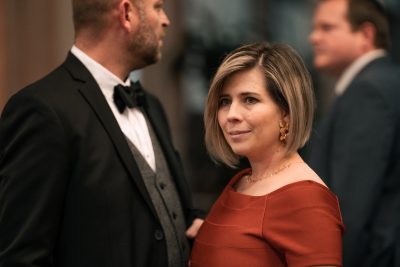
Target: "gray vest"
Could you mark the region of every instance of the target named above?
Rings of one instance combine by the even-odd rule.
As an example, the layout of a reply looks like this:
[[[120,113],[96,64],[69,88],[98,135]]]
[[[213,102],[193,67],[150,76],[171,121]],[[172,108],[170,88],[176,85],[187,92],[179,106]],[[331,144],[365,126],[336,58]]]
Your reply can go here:
[[[145,185],[154,206],[160,222],[163,229],[163,233],[159,232],[156,236],[161,241],[164,237],[167,246],[168,264],[169,267],[174,267],[187,266],[189,257],[189,245],[185,235],[186,225],[183,211],[177,190],[162,150],[157,138],[150,124],[147,120],[150,135],[155,155],[156,172],[153,171],[139,151],[127,137],[128,144],[140,170]]]

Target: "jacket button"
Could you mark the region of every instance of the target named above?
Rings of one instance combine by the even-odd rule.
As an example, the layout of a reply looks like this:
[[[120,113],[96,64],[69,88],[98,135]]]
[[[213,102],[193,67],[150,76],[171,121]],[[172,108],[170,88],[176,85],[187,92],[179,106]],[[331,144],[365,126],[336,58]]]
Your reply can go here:
[[[163,239],[164,238],[164,234],[163,233],[161,230],[156,230],[154,233],[154,235],[155,239],[159,241]]]
[[[159,185],[162,190],[165,190],[163,189],[167,186],[166,185],[164,182],[160,182]]]

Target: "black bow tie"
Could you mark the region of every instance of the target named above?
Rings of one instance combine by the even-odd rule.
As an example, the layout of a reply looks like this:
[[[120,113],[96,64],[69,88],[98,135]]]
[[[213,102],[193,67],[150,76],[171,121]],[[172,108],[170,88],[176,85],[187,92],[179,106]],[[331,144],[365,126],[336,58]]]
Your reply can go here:
[[[122,114],[126,107],[131,108],[136,107],[140,107],[144,106],[144,98],[145,96],[141,85],[139,81],[137,82],[133,82],[132,81],[131,86],[124,86],[120,84],[119,84],[114,87],[114,91],[113,98],[119,112]]]

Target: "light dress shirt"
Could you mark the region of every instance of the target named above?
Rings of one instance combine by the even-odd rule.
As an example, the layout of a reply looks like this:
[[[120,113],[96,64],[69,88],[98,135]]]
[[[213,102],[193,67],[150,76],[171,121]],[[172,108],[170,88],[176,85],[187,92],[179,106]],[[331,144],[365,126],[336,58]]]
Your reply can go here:
[[[386,55],[386,51],[382,49],[376,49],[365,54],[357,59],[347,68],[345,70],[339,79],[335,86],[335,94],[338,96],[342,95],[345,91],[348,86],[357,74],[368,64],[372,61],[378,58],[382,57]]]
[[[155,161],[155,157],[153,147],[145,117],[141,110],[138,108],[126,108],[123,113],[119,113],[113,99],[114,87],[119,84],[126,86],[130,86],[131,82],[129,78],[125,81],[123,81],[100,64],[86,54],[74,45],[71,49],[71,53],[77,57],[89,71],[95,79],[101,90],[122,131],[125,135],[136,147],[138,149],[154,172],[156,170]]]

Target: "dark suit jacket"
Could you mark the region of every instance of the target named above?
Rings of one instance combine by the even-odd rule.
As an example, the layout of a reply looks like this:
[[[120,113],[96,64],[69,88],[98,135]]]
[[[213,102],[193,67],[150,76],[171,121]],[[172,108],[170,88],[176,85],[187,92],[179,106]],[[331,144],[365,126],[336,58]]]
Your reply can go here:
[[[92,76],[76,57],[69,53],[66,62],[43,79],[22,90],[12,97],[3,111],[0,131],[0,267],[27,266],[114,267],[121,266],[132,267],[167,266],[166,246],[161,226],[127,142],[100,89]],[[152,95],[146,94],[146,111],[158,137],[176,183],[188,224],[193,220],[191,201],[178,156],[172,145],[166,117],[160,104]]]
[[[400,216],[400,70],[390,62],[388,58],[380,58],[367,65],[355,78],[348,87],[344,94],[336,100],[330,113],[311,139],[311,165],[318,174],[326,181],[328,185],[339,197],[343,219],[346,227],[344,238],[344,267],[370,266],[381,267],[400,266],[399,250]]]

